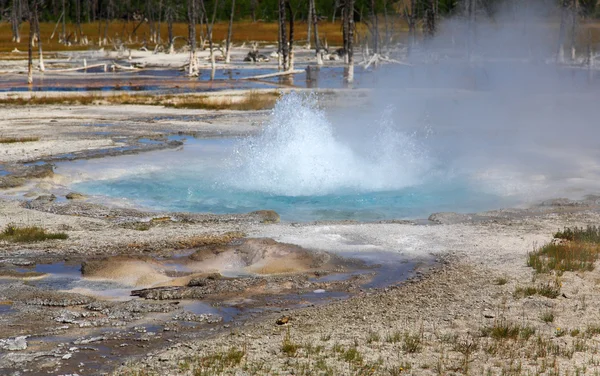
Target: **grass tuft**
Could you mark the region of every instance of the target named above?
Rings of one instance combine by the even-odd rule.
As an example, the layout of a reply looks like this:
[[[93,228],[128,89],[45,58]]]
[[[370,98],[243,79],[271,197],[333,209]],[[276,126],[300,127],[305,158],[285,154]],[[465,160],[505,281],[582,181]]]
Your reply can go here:
[[[0,137],[0,144],[6,144],[19,143],[32,142],[39,141],[39,137]]]
[[[522,329],[517,325],[508,322],[504,319],[501,319],[494,322],[492,326],[484,327],[482,330],[482,336],[486,337],[490,337],[497,340],[504,339],[517,339]]]
[[[537,286],[530,286],[522,287],[520,286],[516,288],[513,294],[516,298],[528,297],[531,296],[538,295],[553,299],[557,298],[560,294],[561,289],[561,285],[559,281],[550,282],[541,284]]]
[[[59,239],[63,240],[68,238],[67,234],[62,232],[56,233],[52,233],[46,232],[46,230],[40,227],[34,226],[19,227],[13,224],[8,224],[0,235],[0,240],[6,240],[11,242],[28,243],[55,239]]]
[[[583,242],[600,244],[600,226],[587,226],[586,228],[580,227],[569,228],[565,227],[563,231],[559,231],[553,235],[555,238],[560,239],[571,241]]]
[[[551,323],[554,321],[555,317],[553,312],[551,311],[545,311],[540,317],[541,320],[546,323]]]

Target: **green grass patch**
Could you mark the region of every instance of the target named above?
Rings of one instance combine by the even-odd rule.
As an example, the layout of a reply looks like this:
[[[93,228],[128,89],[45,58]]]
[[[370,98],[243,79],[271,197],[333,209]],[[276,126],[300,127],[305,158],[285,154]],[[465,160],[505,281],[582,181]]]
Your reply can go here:
[[[288,326],[288,329],[284,337],[282,342],[281,351],[289,357],[294,357],[297,353],[300,347],[300,345],[292,341],[290,331]]]
[[[232,367],[238,366],[242,361],[246,354],[245,350],[234,347],[230,347],[227,351],[214,353],[198,359],[193,370],[193,375],[197,376],[204,375],[222,374],[226,370]],[[189,367],[180,364],[180,370],[184,370]]]
[[[559,275],[566,271],[592,271],[600,253],[600,245],[594,243],[568,242],[570,243],[559,244],[549,243],[528,254],[527,266],[532,267],[538,273],[545,273],[554,272]]]
[[[551,323],[554,321],[555,317],[553,312],[551,311],[545,311],[540,317],[541,320],[546,323]]]
[[[510,323],[503,319],[494,322],[492,326],[485,327],[481,330],[482,336],[486,337],[490,337],[497,340],[504,339],[517,339],[519,336],[521,331],[521,327],[517,325]]]
[[[68,238],[67,234],[62,232],[56,233],[51,233],[40,227],[34,226],[19,227],[10,223],[5,228],[0,235],[0,240],[6,240],[11,242],[26,243],[37,242],[46,240],[59,239],[63,240]]]
[[[572,241],[592,243],[600,244],[600,226],[588,226],[585,228],[581,227],[581,228],[576,227],[572,228],[564,228],[563,231],[559,231],[553,235],[555,238],[560,239]]]
[[[561,287],[560,282],[556,281],[541,284],[537,286],[530,286],[522,287],[520,286],[516,288],[513,294],[514,298],[520,298],[538,295],[553,299],[557,298],[560,294]]]

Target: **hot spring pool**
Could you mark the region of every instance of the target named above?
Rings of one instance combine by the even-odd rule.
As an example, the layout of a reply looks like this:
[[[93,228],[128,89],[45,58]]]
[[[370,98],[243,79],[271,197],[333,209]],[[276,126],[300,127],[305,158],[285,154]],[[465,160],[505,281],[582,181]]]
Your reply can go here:
[[[121,200],[154,210],[223,213],[243,213],[263,209],[275,210],[286,221],[337,220],[351,220],[368,221],[388,219],[423,218],[434,212],[447,211],[470,212],[491,209],[511,204],[512,198],[474,184],[472,176],[453,169],[440,156],[433,156],[428,145],[417,135],[401,132],[384,113],[368,137],[338,133],[323,111],[317,109],[314,99],[291,94],[279,102],[260,135],[238,139],[188,139],[181,150],[166,150],[142,154],[73,162],[59,163],[56,172],[69,177],[69,189],[89,195]]]

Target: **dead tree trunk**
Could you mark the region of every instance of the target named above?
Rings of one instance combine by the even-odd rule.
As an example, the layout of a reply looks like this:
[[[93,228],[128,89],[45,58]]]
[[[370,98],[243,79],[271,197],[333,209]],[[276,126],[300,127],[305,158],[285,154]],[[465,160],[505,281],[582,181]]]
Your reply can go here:
[[[66,33],[66,14],[67,16],[66,9],[66,0],[62,0],[62,10],[64,15],[62,23],[62,40],[65,45],[66,43],[67,36]]]
[[[570,45],[571,55],[571,61],[574,61],[576,58],[576,48],[577,26],[578,22],[579,4],[579,0],[572,0],[571,19],[571,41]]]
[[[36,6],[36,10],[33,15],[34,17],[34,21],[36,32],[38,43],[39,66],[39,71],[44,72],[45,71],[45,67],[43,57],[42,41],[40,29],[39,19],[39,15]]]
[[[306,17],[307,25],[307,35],[306,48],[309,49],[311,48],[311,38],[312,16],[313,0],[308,0],[308,6],[309,6],[307,18]]]
[[[33,49],[34,37],[36,33],[35,18],[34,14],[37,12],[37,7],[36,0],[35,0],[30,3],[28,15],[29,29],[28,54],[28,70],[27,81],[28,85],[33,85]]]
[[[279,53],[281,57],[281,61],[280,66],[281,68],[286,69],[288,62],[288,47],[286,27],[286,0],[279,0],[279,26],[280,44]]]
[[[75,40],[74,40],[76,43],[81,41],[82,36],[81,15],[81,0],[75,0],[75,4],[76,22],[76,29]]]
[[[295,13],[294,13],[289,0],[286,0],[286,7],[289,13],[289,47],[288,64],[286,68],[287,71],[290,71],[294,69],[294,53],[293,49],[294,35],[294,29]]]
[[[374,54],[378,54],[380,52],[379,49],[379,30],[378,17],[376,8],[376,4],[375,0],[371,0],[371,7],[370,11],[371,11],[372,34],[373,52]]]
[[[20,0],[13,0],[11,8],[11,27],[13,36],[12,37],[12,41],[18,43],[21,41],[19,27],[21,16],[19,10],[20,6],[19,5]]]
[[[318,29],[318,21],[315,3],[315,0],[310,0],[310,1],[312,5],[311,9],[312,13],[311,15],[313,26],[314,37],[315,45],[315,49],[317,60],[317,65],[323,65],[323,60],[322,56],[320,43]]]
[[[227,37],[226,44],[226,52],[225,63],[230,63],[231,57],[231,40],[232,36],[233,24],[235,9],[235,0],[230,0],[232,1],[231,6],[230,20],[229,21]]]
[[[213,12],[211,21],[208,20],[204,0],[200,0],[201,7],[201,11],[203,12],[206,25],[206,32],[209,45],[211,68],[211,80],[215,79],[214,78],[216,66],[214,53],[213,40],[212,34],[218,8],[218,0],[215,0]]]
[[[198,70],[196,35],[196,19],[197,17],[196,0],[190,0],[188,3],[188,39],[190,50],[190,54],[188,70],[188,76],[198,76]]]
[[[347,5],[349,0],[345,0],[344,5],[342,8],[342,22],[343,44],[343,49],[344,63],[347,64],[349,63],[348,58],[348,49],[349,41],[348,43],[349,35],[349,18],[347,13],[348,11],[348,5]]]
[[[251,0],[250,2],[251,14],[253,22],[254,24],[256,21],[256,14],[257,0]]]
[[[169,54],[175,53],[174,52],[174,44],[173,23],[173,13],[174,11],[171,3],[166,10],[165,13],[165,17],[167,22],[168,36],[168,48],[167,50]]]
[[[340,6],[340,0],[335,0],[333,10],[332,19],[332,23],[335,23],[336,16],[337,10]],[[343,13],[343,8],[342,11]],[[342,16],[343,18],[343,15]]]
[[[161,44],[161,27],[162,17],[163,1],[161,0],[159,1],[158,10],[157,26],[156,37],[156,43],[157,45]]]
[[[566,34],[567,23],[569,3],[570,0],[562,0],[561,7],[561,20],[559,32],[559,36],[557,52],[557,63],[564,63],[564,46]]]
[[[429,39],[433,38],[435,34],[436,30],[436,9],[435,0],[428,0],[426,7],[425,16],[425,36]]]
[[[346,6],[345,14],[347,19],[348,30],[347,43],[347,49],[346,53],[348,61],[346,80],[347,83],[352,83],[354,80],[354,62],[353,51],[354,25],[354,0],[346,0],[345,6]]]

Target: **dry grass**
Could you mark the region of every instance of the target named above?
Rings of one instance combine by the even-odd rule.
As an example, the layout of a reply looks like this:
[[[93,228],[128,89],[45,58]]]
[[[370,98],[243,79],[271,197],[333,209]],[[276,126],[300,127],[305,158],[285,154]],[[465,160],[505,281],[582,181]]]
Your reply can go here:
[[[587,229],[567,229],[554,235],[562,239],[568,239],[564,242],[560,243],[555,242],[549,243],[528,254],[527,265],[535,269],[536,273],[548,273],[552,272],[559,275],[567,271],[591,271],[595,269],[595,264],[600,254],[600,236],[597,228],[588,227]]]
[[[254,23],[247,21],[239,21],[234,24],[233,37],[233,43],[240,43],[253,41],[276,42],[278,37],[277,24],[260,22]],[[147,23],[140,26],[135,36],[131,36],[131,42],[129,36],[135,26],[133,22],[127,24],[121,20],[109,23],[108,34],[109,39],[114,42],[124,37],[123,41],[132,48],[141,47],[150,36],[150,28]],[[11,41],[12,36],[10,23],[0,23],[0,53],[9,53],[15,48],[22,52],[27,52],[29,25],[25,21],[21,26],[21,43],[15,43]],[[67,46],[59,43],[57,35],[51,40],[50,39],[55,23],[46,22],[40,24],[43,48],[48,51],[57,51],[87,49],[88,46],[77,45]],[[318,27],[322,39],[326,39],[330,45],[340,45],[342,41],[341,23],[321,22]],[[84,23],[82,26],[83,34],[87,36],[90,42],[97,45],[99,36],[98,23]],[[213,33],[215,42],[219,42],[225,39],[228,27],[227,22],[215,23]],[[306,41],[307,35],[307,24],[302,22],[296,24],[295,37],[297,41]],[[187,23],[175,23],[173,29],[175,36],[187,37]],[[161,35],[164,45],[167,34],[167,24],[161,23]],[[176,49],[186,43],[184,38],[176,38]],[[67,34],[75,30],[75,24],[67,23]],[[364,33],[366,29],[365,25],[357,24],[358,33]],[[104,36],[104,24],[102,26],[100,35]]]
[[[244,111],[257,110],[272,109],[277,101],[281,96],[277,93],[259,93],[253,92],[248,95],[240,97],[235,97],[217,98],[205,96],[188,96],[179,98],[179,100],[165,103],[167,107],[191,109],[220,110],[237,110]]]
[[[0,144],[8,144],[17,143],[32,142],[39,141],[39,137],[4,137],[0,136]]]
[[[240,110],[245,111],[271,109],[280,97],[278,92],[251,92],[246,95],[227,96],[193,95],[155,95],[122,93],[112,95],[82,94],[72,95],[47,96],[15,97],[0,98],[0,105],[20,106],[29,105],[103,105],[110,104],[133,105],[153,105],[177,108],[215,110]]]
[[[28,243],[41,241],[55,239],[67,239],[68,235],[65,233],[48,233],[45,229],[35,226],[31,226],[19,227],[9,223],[0,235],[0,240],[6,240],[11,242]]]

